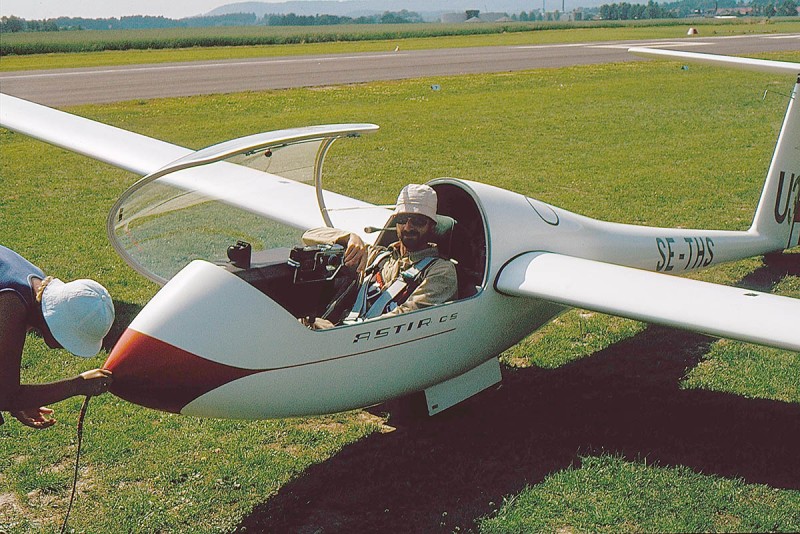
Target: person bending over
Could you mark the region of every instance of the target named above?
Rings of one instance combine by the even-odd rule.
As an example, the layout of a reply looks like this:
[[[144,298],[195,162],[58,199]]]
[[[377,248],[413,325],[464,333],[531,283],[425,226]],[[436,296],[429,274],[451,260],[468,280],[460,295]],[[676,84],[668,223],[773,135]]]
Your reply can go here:
[[[7,411],[22,423],[30,427],[40,429],[53,425],[56,421],[51,417],[53,410],[44,406],[77,395],[96,395],[107,391],[111,381],[111,372],[100,369],[87,371],[73,378],[45,384],[24,385],[20,383],[22,354],[27,332],[36,329],[50,348],[64,348],[77,356],[90,357],[98,353],[114,319],[114,307],[111,297],[103,286],[93,280],[83,279],[65,283],[56,278],[46,277],[40,269],[7,247],[0,246],[0,411]]]

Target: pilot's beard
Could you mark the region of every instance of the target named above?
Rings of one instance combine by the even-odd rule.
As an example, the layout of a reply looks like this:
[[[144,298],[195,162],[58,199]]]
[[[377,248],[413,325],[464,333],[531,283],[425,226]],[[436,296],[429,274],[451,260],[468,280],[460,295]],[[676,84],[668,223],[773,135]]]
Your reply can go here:
[[[411,251],[415,251],[420,250],[424,248],[423,237],[420,232],[414,231],[409,232],[402,232],[400,236],[400,240],[406,249]]]

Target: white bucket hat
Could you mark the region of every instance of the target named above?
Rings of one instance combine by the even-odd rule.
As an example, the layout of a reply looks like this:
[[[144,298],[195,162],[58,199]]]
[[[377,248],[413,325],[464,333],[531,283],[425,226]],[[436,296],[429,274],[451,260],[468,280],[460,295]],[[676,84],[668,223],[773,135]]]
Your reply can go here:
[[[41,305],[45,322],[56,341],[74,355],[82,357],[91,357],[97,354],[102,346],[102,340],[111,328],[115,316],[113,302],[107,290],[94,280],[81,279],[66,283],[54,278],[44,289]]]
[[[403,188],[398,197],[396,205],[395,215],[404,213],[411,214],[420,214],[426,216],[436,222],[437,206],[438,202],[436,193],[429,185],[409,184]]]

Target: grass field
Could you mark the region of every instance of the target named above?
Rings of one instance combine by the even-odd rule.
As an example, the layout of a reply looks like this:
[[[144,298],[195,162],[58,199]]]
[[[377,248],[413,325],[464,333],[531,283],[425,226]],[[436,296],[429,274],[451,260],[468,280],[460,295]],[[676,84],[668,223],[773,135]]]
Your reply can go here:
[[[533,25],[522,23],[501,26],[449,25],[436,24],[273,28],[261,27],[198,29],[59,32],[40,32],[13,34],[3,34],[3,42],[0,46],[0,71],[35,69],[104,66],[112,65],[296,55],[367,52],[394,50],[398,46],[405,50],[452,47],[499,46],[664,38],[687,39],[686,31],[689,26],[697,25],[701,36],[733,36],[737,35],[800,32],[800,20],[790,18],[769,20],[757,19],[725,21],[682,20],[654,25],[652,21],[606,22],[604,26],[590,23],[569,25],[541,23]],[[263,39],[265,44],[244,46],[251,40]],[[37,53],[46,50],[63,52]],[[487,33],[470,34],[479,30]],[[437,32],[443,36],[434,37]]]
[[[107,395],[92,400],[87,420],[77,499],[69,525],[77,532],[263,532],[800,531],[800,354],[759,348],[575,310],[504,354],[504,384],[430,420],[405,417],[402,401],[326,417],[250,422],[193,419],[143,409]],[[505,74],[434,78],[349,86],[140,101],[69,109],[80,115],[197,149],[233,137],[284,127],[337,122],[374,122],[383,126],[379,134],[336,145],[329,156],[329,182],[339,191],[388,204],[403,184],[446,175],[493,183],[593,217],[639,224],[744,229],[749,225],[780,125],[792,79],[651,61]],[[60,278],[95,277],[109,288],[118,307],[115,337],[157,290],[118,259],[104,236],[105,215],[114,201],[137,177],[3,130],[0,134],[0,240]],[[58,426],[36,433],[10,420],[0,428],[0,531],[53,532],[59,528],[69,496],[80,398],[57,404]],[[799,257],[797,252],[721,266],[697,276],[707,280],[747,285],[800,298]],[[57,379],[103,363],[103,355],[86,362],[46,348],[42,340],[30,335],[24,352],[23,379],[29,382]],[[798,52],[769,56],[799,61]]]

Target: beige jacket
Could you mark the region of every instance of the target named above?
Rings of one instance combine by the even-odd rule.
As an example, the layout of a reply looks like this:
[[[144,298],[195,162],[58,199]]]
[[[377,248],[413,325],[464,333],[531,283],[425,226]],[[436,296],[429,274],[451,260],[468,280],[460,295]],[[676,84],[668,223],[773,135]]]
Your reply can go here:
[[[454,264],[448,260],[440,258],[427,267],[422,281],[407,299],[396,308],[382,316],[392,316],[446,302],[455,299],[457,294],[457,276]],[[400,254],[399,243],[394,243],[388,247],[368,245],[367,250],[367,265],[371,265],[375,257],[387,249],[391,251],[391,256],[384,260],[380,269],[385,288],[404,271],[423,258],[430,256],[439,256],[435,243],[425,249],[405,255]],[[346,247],[351,233],[333,228],[316,228],[303,233],[302,241],[307,245],[338,243]]]

